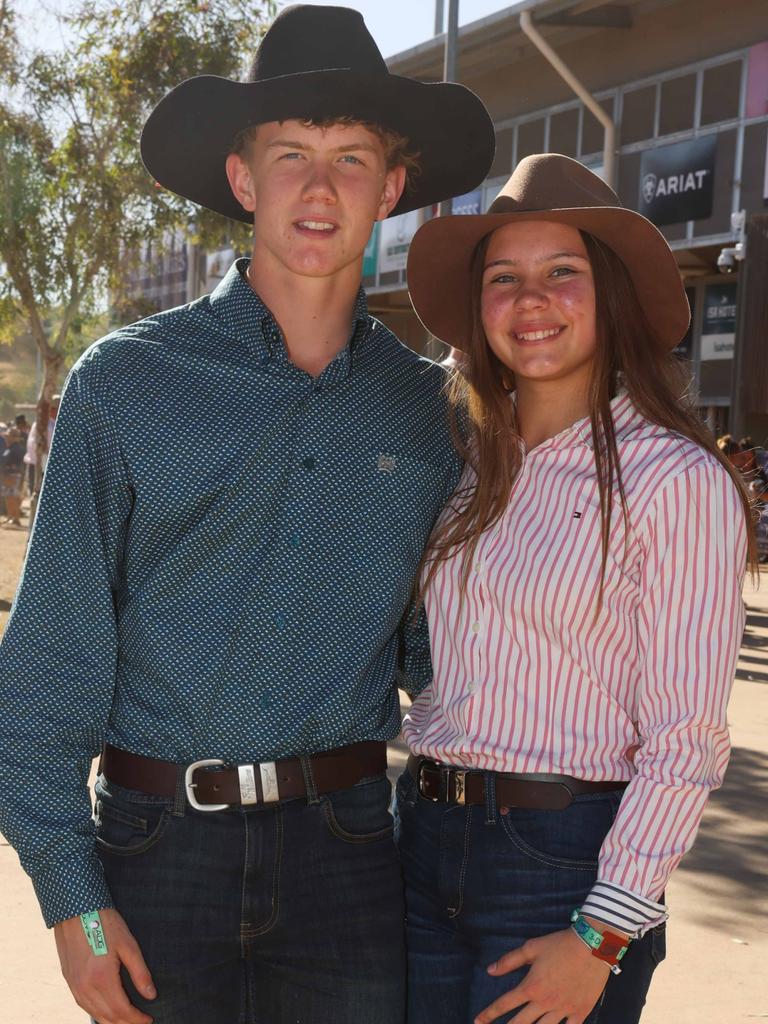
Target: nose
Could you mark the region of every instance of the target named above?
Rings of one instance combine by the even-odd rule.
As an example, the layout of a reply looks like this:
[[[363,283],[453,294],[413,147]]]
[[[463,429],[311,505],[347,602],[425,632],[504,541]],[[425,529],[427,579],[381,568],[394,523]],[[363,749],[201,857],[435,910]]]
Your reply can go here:
[[[548,298],[544,289],[540,288],[534,282],[528,283],[523,282],[519,289],[515,298],[516,305],[520,308],[526,309],[543,308],[548,302]]]
[[[302,197],[305,202],[320,202],[333,205],[337,199],[337,194],[333,184],[329,167],[318,162],[310,165],[308,176],[305,182]]]

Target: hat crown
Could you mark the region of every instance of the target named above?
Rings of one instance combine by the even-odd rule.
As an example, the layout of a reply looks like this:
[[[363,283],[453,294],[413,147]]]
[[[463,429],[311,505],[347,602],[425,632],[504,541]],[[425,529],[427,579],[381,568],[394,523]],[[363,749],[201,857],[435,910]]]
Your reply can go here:
[[[368,73],[387,73],[386,64],[360,13],[345,7],[298,4],[284,9],[277,17],[265,35],[257,51],[248,76],[248,82],[257,82],[281,76],[336,69],[355,70]]]
[[[596,174],[574,159],[558,154],[537,154],[525,158],[518,164],[510,178],[489,208],[489,213],[528,212],[575,208],[620,207],[621,203],[615,192]]]

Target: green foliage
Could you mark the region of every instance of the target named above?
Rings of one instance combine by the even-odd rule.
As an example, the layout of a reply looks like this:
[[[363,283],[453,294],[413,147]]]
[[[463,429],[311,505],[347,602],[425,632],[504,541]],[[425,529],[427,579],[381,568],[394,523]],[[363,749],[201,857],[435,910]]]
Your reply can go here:
[[[137,253],[149,239],[156,245],[171,228],[195,234],[205,246],[216,247],[226,240],[247,248],[248,231],[157,188],[140,163],[138,143],[141,128],[152,106],[171,88],[186,78],[203,72],[240,79],[273,12],[273,0],[207,0],[122,0],[119,5],[101,0],[85,0],[65,18],[72,43],[61,53],[33,53],[21,63],[14,35],[11,0],[0,0],[0,86],[12,99],[0,100],[0,334],[21,315],[48,362],[80,339],[92,340],[86,326],[108,292],[120,301],[131,265],[127,254]]]

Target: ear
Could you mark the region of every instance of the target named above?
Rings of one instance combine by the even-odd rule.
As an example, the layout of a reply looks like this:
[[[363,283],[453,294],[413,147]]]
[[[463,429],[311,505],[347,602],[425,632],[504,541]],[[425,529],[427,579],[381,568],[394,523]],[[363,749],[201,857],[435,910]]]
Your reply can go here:
[[[386,172],[377,220],[384,220],[395,206],[399,200],[404,190],[406,177],[406,169],[402,164]]]
[[[230,153],[226,160],[226,173],[232,191],[235,197],[247,211],[254,212],[256,205],[256,198],[253,180],[248,166],[244,159],[237,154]]]

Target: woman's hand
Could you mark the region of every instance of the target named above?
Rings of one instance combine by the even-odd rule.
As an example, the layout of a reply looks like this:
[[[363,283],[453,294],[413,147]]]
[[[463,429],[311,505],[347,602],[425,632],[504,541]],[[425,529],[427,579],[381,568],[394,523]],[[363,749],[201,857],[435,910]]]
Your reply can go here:
[[[514,1017],[514,1024],[560,1024],[565,1020],[569,1024],[582,1024],[595,1005],[606,983],[610,970],[606,963],[591,955],[590,950],[570,928],[527,941],[523,946],[506,954],[488,968],[488,973],[497,977],[530,964],[527,974],[516,987],[497,999],[475,1018],[475,1024],[487,1024],[521,1006],[526,1007]]]

